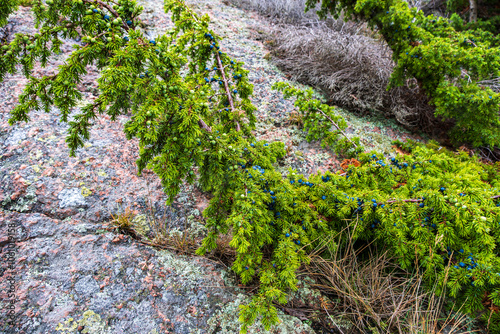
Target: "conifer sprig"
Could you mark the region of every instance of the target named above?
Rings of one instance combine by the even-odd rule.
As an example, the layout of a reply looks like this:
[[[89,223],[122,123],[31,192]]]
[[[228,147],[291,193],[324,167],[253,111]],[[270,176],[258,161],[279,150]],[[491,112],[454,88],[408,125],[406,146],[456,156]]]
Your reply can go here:
[[[351,140],[344,131],[347,127],[347,124],[343,117],[335,113],[335,107],[330,106],[312,98],[313,92],[310,88],[304,91],[291,86],[290,84],[282,82],[276,82],[272,88],[279,91],[283,91],[285,98],[296,97],[295,106],[298,106],[302,116],[305,120],[304,126],[308,131],[307,140],[317,140],[322,139],[322,147],[330,146],[338,153],[347,157],[351,157],[363,151],[363,147],[359,146],[359,138],[354,136]],[[329,131],[331,126],[334,127],[333,131]]]
[[[16,0],[7,0],[0,2],[0,26],[3,26],[7,24],[7,20],[8,16],[16,10],[17,10],[18,6],[18,1]],[[0,79],[2,79],[1,76]]]

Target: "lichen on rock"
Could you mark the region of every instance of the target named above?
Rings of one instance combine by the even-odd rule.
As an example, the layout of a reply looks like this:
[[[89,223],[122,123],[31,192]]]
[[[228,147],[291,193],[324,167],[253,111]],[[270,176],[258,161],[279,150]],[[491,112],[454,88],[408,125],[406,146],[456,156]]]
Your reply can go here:
[[[7,194],[6,198],[2,202],[2,207],[6,207],[10,204],[9,210],[19,212],[26,212],[30,210],[33,205],[37,202],[36,190],[34,185],[28,186],[24,195],[20,197],[15,201],[10,198],[12,198],[10,194]]]
[[[132,225],[133,225],[135,230],[140,234],[144,236],[146,236],[150,230],[150,224],[145,214],[139,214],[134,217],[132,221]]]
[[[241,324],[238,319],[239,317],[240,305],[250,303],[250,298],[246,295],[239,293],[233,302],[227,303],[210,318],[207,322],[206,332],[211,333],[239,334],[240,332]],[[296,333],[315,333],[313,329],[308,325],[302,322],[297,318],[285,314],[280,310],[278,310],[278,316],[280,323],[271,327],[267,332],[258,317],[254,324],[248,327],[248,333]],[[192,334],[199,334],[203,333],[199,330]]]
[[[84,312],[81,319],[77,321],[70,317],[63,323],[59,323],[56,328],[56,330],[61,332],[60,334],[86,333],[97,334],[106,334],[110,333],[107,326],[98,314],[91,310],[87,310],[89,311]]]

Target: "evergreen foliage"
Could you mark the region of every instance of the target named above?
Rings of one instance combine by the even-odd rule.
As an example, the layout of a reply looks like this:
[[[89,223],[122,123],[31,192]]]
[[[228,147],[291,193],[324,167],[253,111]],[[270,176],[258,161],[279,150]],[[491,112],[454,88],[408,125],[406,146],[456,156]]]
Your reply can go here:
[[[453,13],[450,18],[450,21],[454,29],[458,31],[475,30],[479,29],[485,31],[491,32],[493,34],[498,34],[500,31],[500,15],[491,18],[487,20],[478,19],[478,22],[465,22],[457,13]]]
[[[69,123],[67,142],[72,156],[89,136],[89,128],[98,114],[108,114],[112,118],[133,112],[124,129],[128,139],[139,137],[138,170],[151,169],[159,176],[170,204],[178,193],[181,182],[198,180],[203,189],[213,194],[208,207],[203,213],[209,233],[196,253],[202,255],[214,249],[218,235],[232,233],[230,246],[236,249],[237,256],[232,268],[245,284],[259,278],[260,288],[249,305],[241,306],[242,332],[260,315],[266,328],[278,321],[275,303],[286,303],[288,291],[297,289],[296,269],[310,260],[308,254],[326,233],[339,232],[348,227],[353,231],[353,239],[361,242],[374,240],[389,247],[404,268],[408,268],[418,261],[429,284],[445,282],[443,273],[447,267],[451,270],[448,286],[450,295],[463,303],[467,312],[483,311],[483,296],[491,303],[500,306],[500,267],[497,244],[500,236],[499,168],[482,165],[464,153],[456,154],[435,148],[399,143],[402,148],[412,154],[394,156],[389,160],[377,152],[363,153],[358,139],[345,137],[346,122],[330,107],[312,98],[312,91],[301,91],[281,82],[274,86],[288,97],[294,96],[304,118],[309,140],[319,140],[339,153],[359,159],[343,173],[316,174],[307,178],[291,170],[284,177],[272,165],[286,154],[284,143],[257,141],[251,132],[255,126],[254,107],[248,98],[253,90],[241,62],[234,61],[219,49],[221,38],[208,28],[209,16],[199,17],[180,0],[166,0],[164,10],[172,12],[175,28],[153,40],[147,40],[139,29],[137,17],[142,9],[134,0],[122,0],[114,7],[106,1],[79,0],[73,1],[49,0],[46,6],[36,3],[32,6],[41,32],[33,36],[17,35],[9,45],[2,46],[0,78],[16,71],[16,64],[20,64],[29,82],[8,122],[29,121],[28,112],[42,107],[48,112],[51,104],[61,110],[61,121]],[[75,45],[75,50],[56,75],[39,78],[31,76],[34,60],[40,60],[44,66],[50,55],[58,52],[62,37],[77,37],[80,30],[85,46]],[[76,86],[89,64],[96,63],[102,74],[98,81],[100,93],[95,101],[83,107],[78,115],[70,115],[71,110],[82,97]],[[494,314],[489,323],[494,328],[500,328],[500,316]]]
[[[478,20],[475,22],[463,22],[462,18],[468,21],[466,16],[464,16],[464,11],[465,13],[469,10],[470,0],[446,0],[446,10],[451,16],[452,21],[462,21],[462,23],[458,26],[454,26],[455,29],[460,31],[468,29],[479,29],[497,34],[500,33],[500,10],[497,0],[483,0],[477,3],[479,8],[478,13]]]
[[[321,144],[323,148],[329,146],[339,155],[346,157],[353,157],[362,152],[364,148],[360,146],[359,138],[357,137],[351,139],[347,137],[344,131],[347,127],[346,121],[340,116],[335,114],[335,107],[324,104],[317,100],[312,98],[313,90],[309,88],[305,91],[297,89],[286,83],[278,82],[273,85],[273,88],[284,92],[284,98],[296,97],[295,107],[297,105],[304,121],[304,126],[308,131],[306,138],[308,141],[321,140]]]
[[[16,10],[18,5],[17,0],[3,0],[0,4],[0,26],[3,26],[7,24],[7,18],[10,14]]]
[[[407,78],[415,78],[436,107],[435,115],[456,121],[450,135],[456,143],[469,143],[475,146],[500,146],[500,121],[499,117],[500,94],[495,92],[489,87],[481,85],[480,81],[500,77],[500,39],[490,32],[479,30],[456,31],[448,19],[426,16],[415,8],[409,8],[407,2],[403,0],[376,1],[372,0],[321,0],[321,10],[316,13],[324,18],[328,12],[337,17],[344,11],[346,18],[367,21],[370,27],[377,30],[393,51],[393,59],[396,63],[389,87],[401,86]],[[315,7],[320,0],[306,0],[306,11]]]

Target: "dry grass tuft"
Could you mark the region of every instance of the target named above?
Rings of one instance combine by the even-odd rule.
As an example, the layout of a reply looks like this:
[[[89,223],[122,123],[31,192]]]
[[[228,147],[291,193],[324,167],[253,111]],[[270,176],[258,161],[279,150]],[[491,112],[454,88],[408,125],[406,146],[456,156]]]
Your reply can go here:
[[[275,40],[276,46],[273,50],[274,57],[273,62],[296,81],[314,86],[324,92],[330,104],[338,105],[353,112],[382,114],[386,116],[393,116],[402,124],[410,128],[432,126],[436,121],[433,115],[434,109],[428,105],[428,99],[414,82],[410,80],[402,87],[386,90],[394,66],[391,50],[382,42],[360,33],[348,33],[353,28],[353,24],[346,23],[351,29],[334,30],[325,24],[318,24],[309,27],[305,26],[277,25],[269,32]]]
[[[289,113],[288,122],[291,125],[296,125],[300,128],[302,128],[304,123],[303,116],[302,118],[301,114],[295,111],[293,111]]]
[[[299,24],[306,24],[312,22],[317,22],[318,18],[314,10],[304,13],[305,5],[305,0],[228,0],[238,7],[253,10],[258,12],[262,15],[266,16],[282,23]],[[318,4],[317,9],[321,8]]]
[[[366,333],[368,329],[373,333],[455,333],[465,325],[466,316],[446,317],[444,306],[445,298],[444,291],[440,296],[435,295],[436,287],[429,290],[424,288],[422,276],[402,270],[386,252],[373,252],[374,245],[368,245],[360,249],[355,248],[349,233],[345,233],[341,236],[337,236],[322,240],[318,246],[310,255],[311,260],[310,264],[305,266],[303,274],[315,279],[316,283],[311,286],[317,288],[336,302],[331,304],[324,310],[335,324],[334,317],[346,319],[353,325],[349,330],[338,328],[341,333]],[[349,241],[345,247],[339,247],[339,241],[341,237]]]
[[[119,213],[115,215],[114,215],[110,213],[110,214],[112,218],[112,224],[116,226],[116,228],[117,228],[124,232],[130,232],[133,227],[132,221],[134,216],[133,210],[131,210],[129,206],[124,211],[123,213]]]
[[[193,234],[188,227],[188,217],[184,217],[184,227],[182,231],[178,230],[172,230],[171,225],[167,218],[160,220],[155,218],[155,211],[151,201],[147,200],[147,223],[150,228],[148,232],[143,226],[137,224],[134,219],[135,215],[133,210],[128,207],[115,214],[110,213],[112,218],[111,222],[112,226],[109,230],[117,230],[122,233],[129,235],[137,241],[141,243],[162,249],[167,249],[185,255],[197,256],[195,252],[200,246],[203,237]],[[228,245],[232,238],[230,234],[218,236],[216,249],[206,256],[209,259],[213,260],[227,268],[233,263],[236,257],[236,252]]]

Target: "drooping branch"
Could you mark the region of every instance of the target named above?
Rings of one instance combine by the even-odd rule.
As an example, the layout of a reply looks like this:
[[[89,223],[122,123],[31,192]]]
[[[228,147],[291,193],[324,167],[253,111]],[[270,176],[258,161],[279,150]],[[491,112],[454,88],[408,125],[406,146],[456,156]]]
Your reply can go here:
[[[228,82],[226,77],[225,74],[224,68],[221,61],[219,54],[216,52],[216,57],[220,71],[221,73],[225,88],[228,98],[231,109],[231,110],[235,115],[235,111],[232,97],[229,88]],[[236,131],[240,132],[240,126],[239,122],[235,119],[236,127]]]
[[[325,113],[320,109],[318,108],[319,111],[334,125],[347,140],[357,149],[357,145],[347,137],[346,133],[342,131],[338,125]]]
[[[227,94],[231,109],[233,113],[235,112],[234,107],[234,105],[231,94],[230,95],[229,87],[227,79],[225,75],[224,68],[222,65],[222,63],[218,53],[216,51],[215,55],[217,60],[218,66],[220,69],[223,81],[225,86],[226,94]],[[211,133],[212,129],[201,119],[199,119],[198,122],[199,126],[203,129]],[[184,8],[191,14],[191,18],[196,22],[198,23],[200,22],[197,16],[193,13],[191,9],[190,9],[186,7]],[[236,125],[236,129],[239,133],[240,129],[241,131],[239,121],[235,120]]]
[[[99,4],[103,7],[104,7],[116,18],[120,17],[120,15],[109,5],[101,1],[97,0],[83,0],[83,2],[86,2],[90,4],[98,3]],[[127,31],[130,29],[126,23],[124,22],[122,22],[122,27]]]
[[[424,200],[422,199],[408,199],[404,200],[389,200],[385,203],[389,203],[406,202],[421,202]]]
[[[486,86],[490,88],[495,92],[500,93],[500,78],[498,77],[495,78],[486,80],[479,81],[478,84],[484,86]]]
[[[119,15],[111,6],[106,3],[103,2],[98,0],[83,0],[84,2],[91,3],[97,3],[109,10],[115,17],[118,17]]]
[[[211,133],[212,131],[212,130],[201,118],[200,120],[199,118],[198,123],[200,127],[201,128]]]

